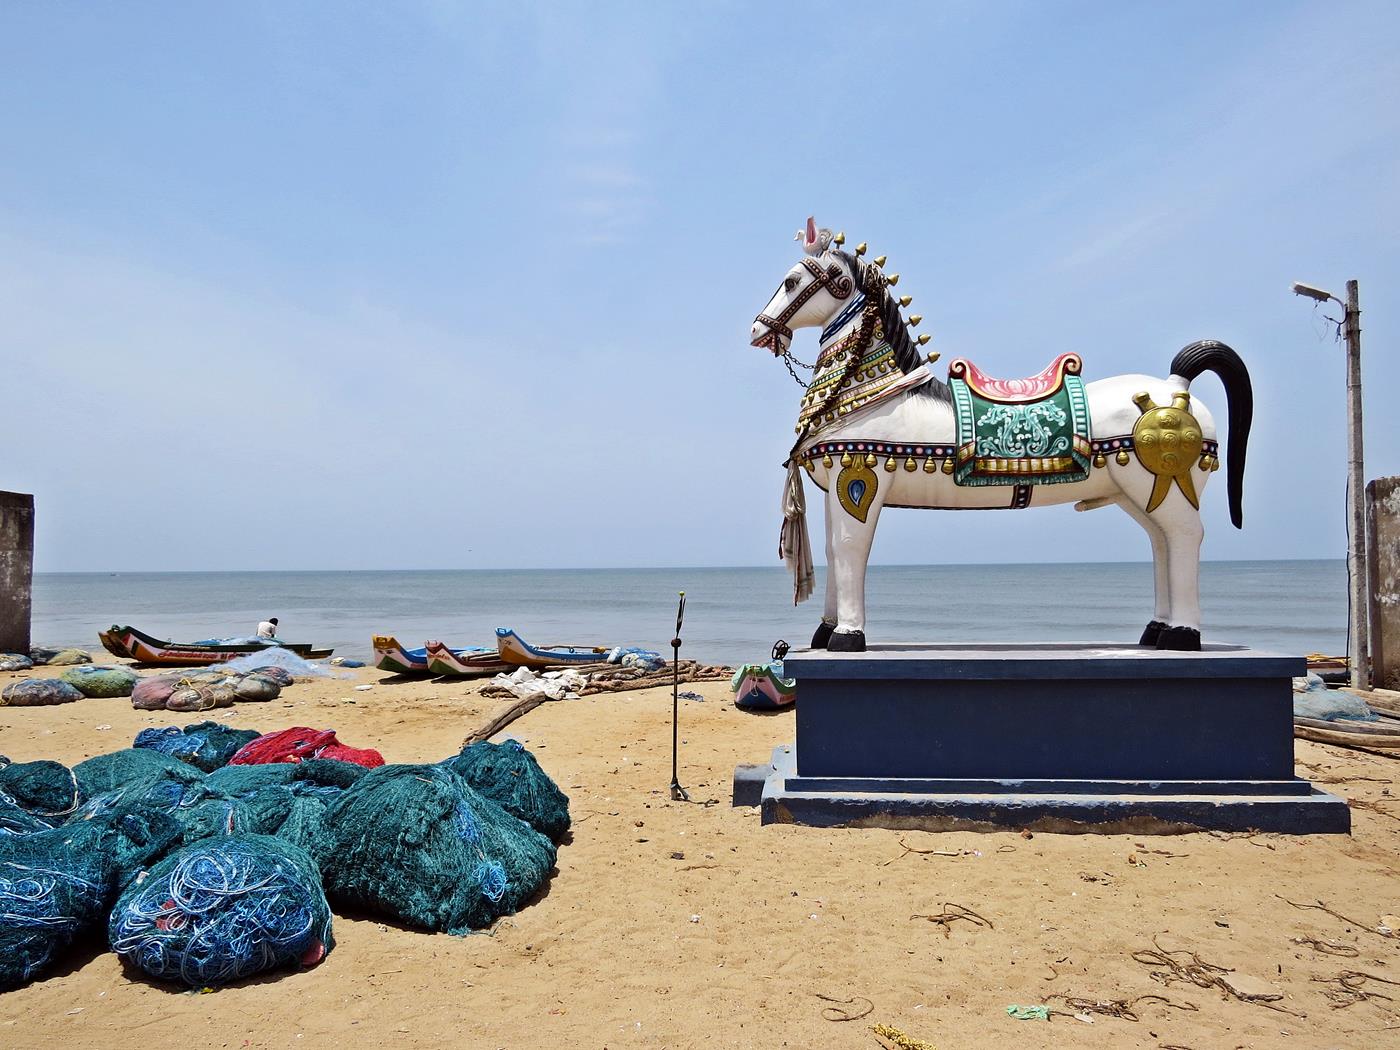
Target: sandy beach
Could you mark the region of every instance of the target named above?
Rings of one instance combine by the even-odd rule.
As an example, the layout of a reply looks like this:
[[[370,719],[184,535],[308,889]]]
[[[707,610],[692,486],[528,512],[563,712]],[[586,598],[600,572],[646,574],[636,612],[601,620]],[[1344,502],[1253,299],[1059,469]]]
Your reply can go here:
[[[1368,928],[1400,909],[1400,765],[1390,759],[1298,741],[1298,771],[1355,802],[1352,836],[1194,835],[1156,837],[894,832],[759,826],[757,810],[730,808],[730,779],[735,763],[756,761],[793,734],[791,712],[762,717],[738,712],[723,683],[698,687],[706,701],[682,704],[682,778],[695,803],[669,801],[670,691],[657,689],[545,704],[511,726],[570,796],[574,825],[546,894],[489,933],[458,938],[403,929],[370,916],[336,914],[334,952],[319,967],[200,994],[179,992],[128,974],[102,941],[80,947],[55,973],[0,998],[0,1046],[104,1047],[113,1050],[176,1043],[243,1048],[357,1045],[423,1047],[879,1047],[870,1026],[885,1023],[946,1050],[1008,1044],[1028,1047],[1373,1047],[1400,1044],[1400,1007],[1383,997],[1338,1008],[1339,974],[1374,974],[1360,989],[1399,999],[1400,942]],[[276,701],[214,712],[222,722],[266,731],[291,725],[335,728],[347,744],[379,748],[390,762],[436,760],[455,752],[464,735],[508,702],[477,697],[475,684],[400,680],[366,668],[336,680],[293,685]],[[0,751],[15,760],[51,758],[70,763],[129,744],[139,729],[205,718],[133,710],[127,700],[88,700],[62,706],[0,710]],[[1186,951],[1232,972],[1222,976],[1245,994],[1283,995],[1268,1006],[1227,997],[1218,987],[1160,983],[1168,968],[1140,953]],[[1076,1012],[1058,997],[1130,1001],[1137,1020]],[[1009,1004],[1050,1006],[1050,1022],[1009,1018]],[[980,916],[941,924],[925,919],[961,908]],[[1347,919],[1289,904],[1331,907]]]

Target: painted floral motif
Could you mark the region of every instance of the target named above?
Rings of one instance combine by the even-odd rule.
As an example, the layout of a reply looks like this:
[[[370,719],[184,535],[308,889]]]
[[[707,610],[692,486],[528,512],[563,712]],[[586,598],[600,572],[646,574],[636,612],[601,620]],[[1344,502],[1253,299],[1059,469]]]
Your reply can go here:
[[[1067,413],[1053,400],[1030,404],[992,404],[977,422],[977,455],[987,457],[1019,458],[1049,456],[1068,452],[1071,440],[1063,429],[1068,419]]]

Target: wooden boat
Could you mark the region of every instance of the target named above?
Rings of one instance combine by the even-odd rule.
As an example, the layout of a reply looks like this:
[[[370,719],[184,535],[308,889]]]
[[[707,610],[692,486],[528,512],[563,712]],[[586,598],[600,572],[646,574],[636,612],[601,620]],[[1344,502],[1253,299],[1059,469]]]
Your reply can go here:
[[[265,644],[250,642],[207,642],[179,643],[159,640],[130,626],[114,625],[106,631],[99,632],[99,638],[104,648],[112,655],[140,663],[170,666],[194,666],[220,663],[276,646],[286,649],[306,660],[324,659],[332,655],[333,649],[318,649],[309,643],[289,643],[278,640]]]
[[[797,692],[796,680],[782,677],[782,662],[776,660],[767,664],[746,664],[737,670],[731,683],[736,707],[747,710],[776,710],[795,704]]]
[[[372,640],[376,668],[388,672],[411,675],[422,675],[431,673],[428,664],[426,648],[406,649],[392,636],[373,635]]]
[[[513,670],[515,666],[502,660],[497,649],[480,647],[451,648],[439,641],[429,641],[425,646],[429,670],[435,675],[453,677],[483,677]]]
[[[608,646],[556,646],[536,647],[528,644],[510,628],[496,628],[497,646],[500,659],[508,664],[536,669],[554,665],[594,663],[604,661],[612,648]]]

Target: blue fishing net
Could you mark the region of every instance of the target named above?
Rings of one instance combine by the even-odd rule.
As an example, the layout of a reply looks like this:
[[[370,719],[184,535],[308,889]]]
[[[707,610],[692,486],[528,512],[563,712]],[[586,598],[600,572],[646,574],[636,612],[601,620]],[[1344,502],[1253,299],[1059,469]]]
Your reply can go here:
[[[545,884],[555,859],[554,843],[469,786],[462,777],[442,765],[388,765],[368,771],[329,806],[311,851],[321,868],[327,895],[340,904],[390,916],[417,927],[458,934],[488,926],[501,916],[514,913]]]
[[[138,868],[170,845],[179,829],[168,817],[126,815],[113,821],[94,820],[22,836],[0,835],[0,992],[17,987],[37,977],[80,933],[99,927],[119,889],[121,874]]]
[[[260,735],[256,730],[237,729],[213,722],[200,722],[183,727],[148,728],[140,731],[134,741],[133,748],[146,748],[183,761],[205,772],[211,772],[226,765],[229,759],[244,745]]]
[[[169,855],[131,884],[112,910],[108,926],[110,944],[120,957],[154,977],[196,987],[216,987],[269,970],[317,963],[333,948],[332,919],[316,865],[305,850],[277,838],[261,835],[235,835],[196,843]]]
[[[568,798],[542,769],[536,759],[519,741],[510,740],[503,743],[480,742],[468,746],[459,754],[440,763],[462,776],[472,788],[501,805],[507,812],[529,824],[536,830],[557,842],[570,827]]]

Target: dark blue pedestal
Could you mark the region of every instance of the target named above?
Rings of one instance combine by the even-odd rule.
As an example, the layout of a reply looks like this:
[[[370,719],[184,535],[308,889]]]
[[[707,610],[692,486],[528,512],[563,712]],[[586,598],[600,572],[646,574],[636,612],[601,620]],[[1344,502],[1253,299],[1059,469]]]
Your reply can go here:
[[[760,796],[763,823],[983,829],[1027,826],[1044,830],[1151,833],[1205,828],[1305,833],[1350,831],[1346,803],[1293,776],[1291,677],[1305,673],[1305,660],[1213,644],[1200,653],[1180,653],[1112,644],[1053,643],[973,646],[883,646],[858,655],[805,650],[788,655],[784,671],[798,680],[797,744],[776,750]]]

